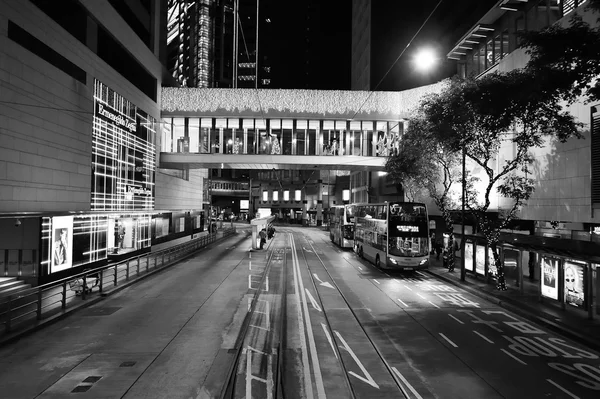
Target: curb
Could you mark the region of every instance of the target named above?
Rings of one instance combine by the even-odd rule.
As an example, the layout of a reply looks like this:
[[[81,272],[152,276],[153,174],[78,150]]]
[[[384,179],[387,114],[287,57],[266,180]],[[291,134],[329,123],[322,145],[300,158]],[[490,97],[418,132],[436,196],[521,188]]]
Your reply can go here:
[[[461,288],[473,295],[481,298],[515,313],[524,318],[542,325],[551,330],[600,352],[600,341],[594,340],[555,321],[552,321],[542,316],[536,311],[524,304],[515,305],[509,301],[503,300],[494,295],[476,289],[468,282],[462,283],[453,279],[429,270],[423,270],[427,273],[448,283]]]
[[[162,265],[160,268],[152,270],[131,280],[122,283],[108,290],[104,290],[95,294],[93,298],[82,300],[81,304],[73,306],[57,314],[38,321],[34,324],[13,333],[9,333],[4,337],[0,339],[0,348],[6,345],[19,340],[30,334],[40,330],[69,316],[78,311],[93,305],[118,292],[148,277],[163,271],[172,266],[187,259],[201,251],[208,249],[214,244],[226,238],[232,237],[238,234],[234,234],[216,240],[208,245],[169,263]]]

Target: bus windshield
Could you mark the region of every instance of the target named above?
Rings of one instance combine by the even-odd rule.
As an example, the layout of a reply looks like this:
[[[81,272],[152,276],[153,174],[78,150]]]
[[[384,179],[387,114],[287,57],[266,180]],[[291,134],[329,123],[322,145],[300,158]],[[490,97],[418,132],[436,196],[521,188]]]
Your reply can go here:
[[[389,228],[389,253],[393,255],[402,256],[425,256],[429,253],[428,236],[428,217],[426,208],[424,204],[404,203],[390,203]]]
[[[352,206],[346,206],[346,224],[353,224],[355,215],[354,214],[355,208]]]

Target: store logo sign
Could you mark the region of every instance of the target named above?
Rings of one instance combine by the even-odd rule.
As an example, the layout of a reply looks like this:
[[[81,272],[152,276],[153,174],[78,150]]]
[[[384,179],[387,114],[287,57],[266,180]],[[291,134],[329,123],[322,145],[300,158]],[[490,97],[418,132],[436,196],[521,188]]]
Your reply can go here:
[[[152,195],[152,191],[151,189],[127,185],[127,194],[130,195],[143,195],[150,196]]]
[[[113,124],[132,133],[136,132],[136,125],[135,121],[134,121],[108,106],[97,101],[96,104],[95,116],[105,121]]]

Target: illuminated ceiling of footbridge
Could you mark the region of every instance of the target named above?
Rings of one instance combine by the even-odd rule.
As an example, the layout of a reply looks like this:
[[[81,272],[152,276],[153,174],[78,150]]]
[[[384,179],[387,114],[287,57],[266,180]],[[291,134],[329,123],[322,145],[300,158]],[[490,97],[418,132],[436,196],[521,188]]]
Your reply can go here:
[[[212,154],[168,153],[160,153],[160,167],[170,169],[181,169],[185,168],[196,169],[206,168],[217,169],[232,169],[265,170],[279,169],[284,170],[339,170],[362,171],[384,171],[386,157],[339,156],[306,156],[270,155]]]

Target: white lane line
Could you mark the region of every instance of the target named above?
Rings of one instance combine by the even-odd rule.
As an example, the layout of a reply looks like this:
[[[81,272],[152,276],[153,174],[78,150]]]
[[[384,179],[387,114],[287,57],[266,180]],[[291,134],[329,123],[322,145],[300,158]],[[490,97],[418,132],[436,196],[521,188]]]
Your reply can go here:
[[[303,306],[299,292],[299,286],[298,282],[300,277],[295,266],[294,256],[295,250],[292,234],[290,232],[289,234],[292,246],[292,266],[294,281],[295,295],[297,303],[297,310],[298,326],[300,338],[302,360],[304,376],[304,382],[307,398],[311,399],[314,398],[313,393],[312,383],[310,375],[310,366],[307,347],[306,338],[304,331],[305,322],[303,318]],[[310,322],[307,325],[307,330],[310,330]]]
[[[249,263],[249,270],[252,270],[252,264],[250,260]]]
[[[551,383],[553,385],[567,394],[571,397],[575,399],[579,399],[579,397],[573,394],[561,386],[550,379],[547,379],[547,381]]]
[[[414,272],[426,278],[430,277],[428,276],[423,273],[419,271],[416,271]]]
[[[377,279],[373,279],[373,282],[374,280],[377,284],[381,284],[380,283]]]
[[[457,348],[458,346],[442,333],[440,333],[438,334],[454,347]]]
[[[394,372],[410,390],[414,395],[417,399],[423,399],[422,397],[406,379],[396,368],[397,367],[391,367]],[[407,396],[405,392],[405,396],[408,397],[408,394]]]
[[[348,374],[353,375],[353,376],[370,385],[379,390],[379,386],[374,380],[368,372],[355,354],[350,347],[346,342],[338,331],[334,331],[338,338],[342,343],[344,348],[351,356],[355,362],[359,367],[363,373],[364,377],[363,377],[352,371],[348,371]]]
[[[297,270],[298,282],[300,286],[300,291],[302,295],[302,299],[301,303],[304,311],[307,329],[306,329],[309,340],[309,344],[313,366],[313,374],[315,378],[315,382],[317,389],[318,398],[326,398],[323,380],[317,353],[315,340],[310,319],[310,315],[308,308],[305,290],[303,281],[301,277],[299,262],[297,257],[295,241],[293,240],[293,236],[290,232],[291,241],[293,245],[292,260]]]
[[[403,306],[408,307],[409,307],[407,304],[400,299],[397,299]]]
[[[528,364],[522,361],[522,360],[511,354],[511,353],[504,349],[501,349],[501,351],[502,351],[520,363],[524,365],[526,365]]]
[[[463,324],[465,323],[451,314],[447,314],[456,321],[461,324]]]
[[[362,271],[363,270],[362,267],[358,266],[358,269]]]
[[[428,301],[430,304],[437,308],[441,308],[440,307],[431,301]]]
[[[477,331],[473,330],[474,333],[478,335],[483,339],[485,340],[491,344],[495,343],[494,342],[482,334]]]
[[[324,323],[321,323],[323,329],[332,348],[332,352],[333,351],[336,358],[337,360],[338,358],[338,356],[334,346],[332,338],[327,328]]]
[[[404,287],[411,291],[412,291],[412,289],[406,285],[404,285]]]
[[[426,300],[426,298],[422,295],[418,293],[417,292],[417,297],[418,295],[421,299]]]

